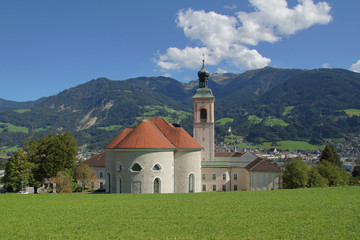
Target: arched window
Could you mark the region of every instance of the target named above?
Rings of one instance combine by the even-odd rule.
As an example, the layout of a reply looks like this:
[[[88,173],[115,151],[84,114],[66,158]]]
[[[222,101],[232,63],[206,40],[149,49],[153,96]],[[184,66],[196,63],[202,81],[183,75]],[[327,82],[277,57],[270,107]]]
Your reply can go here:
[[[111,193],[111,177],[110,173],[107,173],[106,186],[106,191],[107,193]]]
[[[143,169],[142,168],[138,163],[135,163],[131,168],[130,170],[133,172],[139,172]]]
[[[189,177],[189,191],[190,193],[194,192],[194,184],[195,178],[194,174],[190,174]]]
[[[161,193],[161,182],[160,178],[155,178],[154,181],[154,193]]]
[[[202,122],[206,122],[207,120],[207,110],[204,108],[203,107],[200,111],[200,119]]]
[[[122,163],[118,163],[117,168],[116,168],[118,172],[122,172],[123,168],[121,164]]]
[[[121,178],[122,177],[118,176],[117,187],[117,193],[122,193],[122,184],[121,186],[122,183]]]
[[[160,172],[162,169],[160,165],[161,164],[155,164],[152,169],[153,172]]]

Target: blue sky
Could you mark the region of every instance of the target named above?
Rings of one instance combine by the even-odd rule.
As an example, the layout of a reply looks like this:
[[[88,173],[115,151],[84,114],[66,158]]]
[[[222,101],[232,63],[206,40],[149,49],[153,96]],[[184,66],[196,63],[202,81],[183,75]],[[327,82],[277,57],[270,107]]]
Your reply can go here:
[[[0,73],[1,91],[0,98],[17,101],[35,100],[39,98],[56,94],[66,89],[100,77],[106,77],[113,80],[121,80],[142,76],[169,76],[183,82],[195,80],[204,54],[207,68],[210,72],[227,72],[240,73],[247,70],[269,66],[280,68],[292,68],[311,69],[324,67],[349,69],[360,72],[360,33],[357,26],[360,21],[360,0],[354,0],[304,0],[299,2],[295,0],[194,0],[172,1],[164,0],[150,1],[80,0],[74,1],[26,0],[12,1],[0,0]]]

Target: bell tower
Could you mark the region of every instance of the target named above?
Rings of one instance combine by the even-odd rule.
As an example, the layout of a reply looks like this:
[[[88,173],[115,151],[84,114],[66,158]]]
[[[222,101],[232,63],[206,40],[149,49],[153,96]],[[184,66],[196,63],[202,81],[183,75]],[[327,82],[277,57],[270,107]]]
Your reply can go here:
[[[194,138],[202,147],[202,161],[214,161],[215,144],[214,143],[214,104],[215,98],[210,88],[208,88],[208,80],[210,73],[206,69],[204,63],[205,62],[203,59],[203,65],[201,69],[198,73],[199,81],[199,88],[195,92],[192,98],[193,102],[193,134]]]

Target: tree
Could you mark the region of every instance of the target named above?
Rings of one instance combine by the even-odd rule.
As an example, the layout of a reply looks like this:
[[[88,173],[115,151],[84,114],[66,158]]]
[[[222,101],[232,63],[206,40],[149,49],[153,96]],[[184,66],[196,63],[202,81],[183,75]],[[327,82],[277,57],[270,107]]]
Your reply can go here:
[[[307,185],[308,179],[308,175],[307,170],[308,172],[308,167],[306,163],[299,159],[295,158],[285,164],[285,170],[283,174],[283,182],[284,188],[299,188],[306,187]]]
[[[76,169],[75,174],[75,178],[76,180],[81,182],[82,186],[82,191],[84,190],[86,185],[89,185],[91,181],[95,181],[97,178],[95,172],[86,164],[79,164]]]
[[[13,155],[6,164],[5,167],[5,175],[3,180],[5,184],[5,188],[9,191],[17,191],[21,190],[22,184],[27,184],[31,181],[32,177],[32,171],[31,173],[32,165],[28,160],[26,155],[23,151],[22,149],[18,149]]]
[[[30,161],[34,166],[33,170],[34,178],[33,185],[34,183],[34,188],[46,178],[54,177],[60,172],[65,171],[70,171],[70,175],[73,175],[75,169],[76,163],[76,156],[78,151],[78,147],[73,135],[68,132],[67,132],[56,135],[49,134],[48,136],[40,138],[34,138],[33,140],[29,140],[24,143],[24,149],[28,155]]]
[[[320,174],[318,170],[317,166],[313,166],[308,169],[308,180],[307,187],[327,187],[329,184],[328,180],[320,175]]]
[[[360,166],[354,166],[352,173],[352,176],[355,177],[360,177]]]
[[[319,172],[322,177],[327,179],[329,184],[329,186],[339,186],[348,185],[350,181],[350,175],[348,174],[344,168],[333,165],[331,162],[325,161],[317,165],[318,172]]]
[[[68,173],[60,171],[56,174],[56,176],[52,178],[53,182],[56,183],[56,192],[59,193],[71,193],[72,191],[71,185],[72,179],[72,178],[69,173]]]
[[[326,145],[320,157],[320,163],[323,163],[325,161],[329,162],[336,166],[341,166],[341,163],[339,155],[337,153],[335,148],[330,145]]]

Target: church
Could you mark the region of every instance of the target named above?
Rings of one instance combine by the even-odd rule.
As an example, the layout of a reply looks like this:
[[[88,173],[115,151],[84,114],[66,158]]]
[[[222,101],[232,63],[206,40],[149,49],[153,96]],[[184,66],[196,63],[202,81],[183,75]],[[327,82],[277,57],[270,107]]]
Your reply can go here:
[[[97,170],[100,176],[105,176],[105,184],[101,184],[107,193],[177,193],[223,191],[256,190],[266,190],[279,189],[282,185],[281,181],[282,177],[280,168],[266,160],[249,152],[241,153],[219,152],[215,153],[215,129],[214,106],[215,98],[211,90],[208,86],[209,73],[206,69],[204,64],[198,73],[199,85],[192,98],[193,102],[193,138],[178,125],[169,123],[161,118],[155,117],[143,120],[134,129],[126,128],[105,146],[105,152],[85,162],[92,163],[97,162],[93,159],[98,159]],[[100,170],[98,165],[104,165]]]

